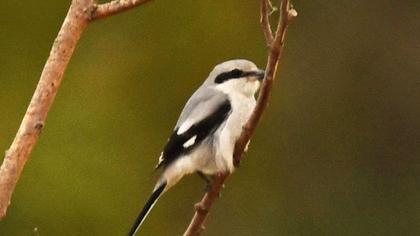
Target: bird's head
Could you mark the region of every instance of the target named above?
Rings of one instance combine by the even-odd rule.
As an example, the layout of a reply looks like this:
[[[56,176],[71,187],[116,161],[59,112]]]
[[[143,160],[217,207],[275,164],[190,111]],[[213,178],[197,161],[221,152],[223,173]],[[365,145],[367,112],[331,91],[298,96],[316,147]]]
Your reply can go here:
[[[253,62],[247,60],[241,59],[237,59],[235,60],[230,60],[217,65],[213,69],[206,81],[206,83],[210,84],[219,90],[227,94],[236,93],[240,93],[247,96],[254,96],[259,87],[261,82],[264,77],[264,70],[259,69]]]

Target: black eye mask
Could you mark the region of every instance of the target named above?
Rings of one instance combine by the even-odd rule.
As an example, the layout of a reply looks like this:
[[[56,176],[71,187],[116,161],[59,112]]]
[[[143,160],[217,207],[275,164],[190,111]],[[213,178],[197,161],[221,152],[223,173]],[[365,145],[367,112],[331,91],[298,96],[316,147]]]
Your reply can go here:
[[[234,69],[228,72],[224,72],[218,75],[215,79],[215,83],[217,83],[219,84],[229,80],[232,79],[240,78],[244,76],[244,72],[238,69]]]
[[[215,83],[219,84],[232,79],[242,78],[243,77],[256,76],[258,80],[262,80],[264,77],[264,71],[262,70],[251,71],[245,72],[238,69],[235,69],[228,72],[225,72],[218,75],[215,79]]]

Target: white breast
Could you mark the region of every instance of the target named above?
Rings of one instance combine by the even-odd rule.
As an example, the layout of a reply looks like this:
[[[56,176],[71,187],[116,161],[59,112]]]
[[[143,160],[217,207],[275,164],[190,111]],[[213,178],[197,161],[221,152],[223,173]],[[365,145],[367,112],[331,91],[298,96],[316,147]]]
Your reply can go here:
[[[242,128],[248,120],[255,106],[256,102],[254,97],[246,96],[242,94],[238,93],[233,93],[230,97],[232,108],[232,113],[228,118],[223,129],[220,130],[220,139],[216,144],[216,164],[218,171],[228,171],[232,172],[234,170],[233,161],[233,156],[234,146],[237,140],[242,132]]]

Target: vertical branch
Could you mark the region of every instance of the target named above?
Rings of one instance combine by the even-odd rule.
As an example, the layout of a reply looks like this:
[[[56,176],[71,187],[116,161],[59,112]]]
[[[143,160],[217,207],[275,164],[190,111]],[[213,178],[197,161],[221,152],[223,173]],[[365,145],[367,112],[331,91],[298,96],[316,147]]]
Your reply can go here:
[[[151,0],[114,0],[108,3],[96,5],[94,0],[73,0],[60,30],[55,40],[35,91],[14,140],[10,147],[6,152],[3,162],[0,168],[0,221],[6,214],[7,209],[10,204],[12,194],[26,162],[32,150],[35,145],[44,126],[48,112],[53,102],[61,82],[64,73],[70,60],[79,39],[83,31],[87,26],[90,21],[107,17],[122,12],[150,1]]]
[[[268,105],[269,99],[277,69],[278,63],[284,48],[284,40],[288,26],[295,17],[297,17],[297,13],[295,9],[290,9],[290,0],[281,0],[281,12],[279,19],[275,36],[266,38],[266,43],[269,44],[269,50],[264,80],[257,102],[257,104],[250,118],[244,127],[241,135],[236,143],[233,158],[235,166],[239,165],[244,149],[251,138],[256,128],[262,117],[262,115]],[[262,29],[265,35],[272,35],[271,31],[271,27],[268,22],[268,28],[263,25]],[[266,11],[261,13],[263,18],[267,17],[268,13],[267,8]],[[267,0],[262,0],[261,5],[267,4]]]
[[[290,9],[290,0],[281,0],[281,12],[275,36],[273,36],[268,18],[268,0],[261,0],[261,16],[260,20],[262,29],[268,46],[269,46],[268,59],[266,68],[265,77],[257,102],[257,104],[250,118],[244,127],[241,135],[235,144],[235,148],[233,156],[233,161],[236,167],[239,165],[243,153],[246,146],[254,132],[267,106],[271,92],[272,86],[276,72],[278,63],[283,51],[285,34],[286,34],[287,27],[297,15],[297,13],[294,9]],[[204,229],[204,223],[209,213],[210,208],[219,194],[224,182],[230,174],[228,173],[222,173],[216,176],[209,191],[204,196],[200,202],[195,205],[196,210],[189,226],[183,236],[199,236]]]

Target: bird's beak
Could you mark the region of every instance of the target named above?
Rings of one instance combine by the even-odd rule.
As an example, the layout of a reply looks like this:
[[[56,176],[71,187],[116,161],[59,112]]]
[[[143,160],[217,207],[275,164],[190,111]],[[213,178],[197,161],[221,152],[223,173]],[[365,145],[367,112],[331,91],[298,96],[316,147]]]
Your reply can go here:
[[[256,74],[255,74],[258,80],[260,80],[260,81],[264,79],[265,75],[265,71],[260,69],[257,71],[256,70]]]
[[[254,78],[251,80],[255,80],[256,79],[260,81],[264,79],[265,71],[260,69],[257,70],[248,72],[246,72],[242,75],[245,77],[250,77]]]

